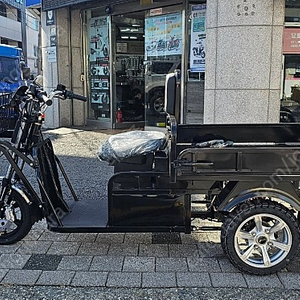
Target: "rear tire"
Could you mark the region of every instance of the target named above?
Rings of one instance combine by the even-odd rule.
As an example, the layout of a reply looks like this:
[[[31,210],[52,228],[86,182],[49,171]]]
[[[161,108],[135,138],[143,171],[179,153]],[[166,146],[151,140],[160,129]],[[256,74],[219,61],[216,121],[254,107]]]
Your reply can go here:
[[[238,206],[224,221],[221,231],[221,243],[224,251],[232,263],[239,269],[244,272],[257,275],[266,275],[274,273],[280,270],[284,267],[293,259],[297,252],[299,245],[299,225],[293,213],[285,207],[277,203],[268,200],[260,199],[248,201]]]
[[[12,191],[3,207],[4,209],[0,215],[0,245],[6,245],[15,243],[19,241],[27,235],[30,230],[32,226],[31,218],[30,207],[21,196],[17,192]]]

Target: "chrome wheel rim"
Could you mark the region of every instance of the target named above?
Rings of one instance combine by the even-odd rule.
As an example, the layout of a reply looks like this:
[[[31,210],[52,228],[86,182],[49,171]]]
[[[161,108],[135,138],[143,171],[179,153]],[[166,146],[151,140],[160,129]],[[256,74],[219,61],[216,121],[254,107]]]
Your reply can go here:
[[[263,214],[257,214],[249,217],[241,223],[236,232],[234,238],[234,245],[236,253],[243,262],[250,266],[258,268],[269,268],[278,264],[286,258],[290,251],[292,246],[292,234],[288,225],[280,218],[274,215],[262,213]]]
[[[160,97],[161,98],[157,98],[154,103],[154,107],[155,111],[160,113],[163,112],[164,108],[164,99]]]
[[[22,214],[19,206],[17,205],[16,204],[13,200],[10,204],[5,207],[5,218],[0,219],[0,235],[8,234],[13,232],[13,231],[17,230],[21,222],[22,216]]]

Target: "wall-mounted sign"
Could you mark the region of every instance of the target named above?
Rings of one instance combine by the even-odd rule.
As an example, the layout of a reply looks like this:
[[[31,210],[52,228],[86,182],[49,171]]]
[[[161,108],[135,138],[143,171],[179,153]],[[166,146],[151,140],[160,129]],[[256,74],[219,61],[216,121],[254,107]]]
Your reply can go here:
[[[299,26],[298,28],[294,27],[296,28],[285,28],[284,31],[283,54],[300,54],[300,30]]]
[[[205,72],[205,67],[206,45],[206,4],[201,5],[196,5],[192,6],[191,23],[191,40],[190,61],[190,68],[192,72]]]
[[[50,35],[50,46],[56,46],[57,44],[57,39],[56,35],[52,35],[51,37]]]
[[[57,56],[56,47],[47,47],[46,51],[47,57],[47,62],[49,63],[53,63],[57,61]]]
[[[50,35],[56,35],[56,27],[52,27],[51,29],[50,27]]]
[[[46,25],[49,26],[53,25],[55,24],[54,11],[52,10],[50,10],[46,12]]]

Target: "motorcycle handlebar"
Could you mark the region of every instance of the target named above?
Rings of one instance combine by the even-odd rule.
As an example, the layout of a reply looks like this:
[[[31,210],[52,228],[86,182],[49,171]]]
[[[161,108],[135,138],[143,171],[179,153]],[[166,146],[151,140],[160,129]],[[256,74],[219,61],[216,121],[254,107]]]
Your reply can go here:
[[[81,95],[71,92],[73,91],[67,90],[66,89],[65,94],[66,98],[75,99],[86,102],[87,101],[87,97],[85,97]]]
[[[47,97],[46,92],[42,91],[40,91],[36,93],[36,96],[39,101],[46,104],[47,106],[51,106],[52,104],[52,100]]]
[[[57,89],[55,90],[60,91],[63,93],[65,99],[75,99],[80,100],[85,102],[87,101],[87,97],[84,97],[84,96],[73,93],[73,91],[69,90],[67,90],[65,85],[61,84],[57,84]]]

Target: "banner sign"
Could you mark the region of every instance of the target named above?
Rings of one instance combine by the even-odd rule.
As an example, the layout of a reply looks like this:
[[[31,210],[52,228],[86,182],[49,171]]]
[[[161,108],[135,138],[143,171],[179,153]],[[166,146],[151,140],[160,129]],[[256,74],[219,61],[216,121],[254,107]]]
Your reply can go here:
[[[191,23],[191,34],[190,63],[190,68],[192,72],[205,72],[205,66],[206,44],[206,4],[192,6]]]
[[[176,14],[171,14],[152,17],[146,18],[145,23],[145,57],[162,56],[167,56],[172,55],[181,54],[182,50],[182,18],[181,13],[174,13]]]
[[[300,28],[294,27],[296,28],[285,28],[284,31],[283,54],[300,54]]]

